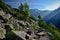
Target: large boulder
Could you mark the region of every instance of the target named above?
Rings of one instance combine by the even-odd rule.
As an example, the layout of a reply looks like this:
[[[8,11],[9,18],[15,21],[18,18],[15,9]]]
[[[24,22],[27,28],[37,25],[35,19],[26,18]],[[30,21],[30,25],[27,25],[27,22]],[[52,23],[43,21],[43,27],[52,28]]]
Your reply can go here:
[[[25,21],[20,20],[17,22],[21,25],[25,26],[26,25]]]
[[[17,21],[14,17],[12,17],[8,20],[8,24],[16,25]]]
[[[52,34],[47,32],[42,31],[42,32],[37,33],[38,39],[39,40],[51,40],[52,38]]]
[[[11,19],[12,15],[8,14],[6,14],[2,16],[3,18],[9,20],[10,17]]]

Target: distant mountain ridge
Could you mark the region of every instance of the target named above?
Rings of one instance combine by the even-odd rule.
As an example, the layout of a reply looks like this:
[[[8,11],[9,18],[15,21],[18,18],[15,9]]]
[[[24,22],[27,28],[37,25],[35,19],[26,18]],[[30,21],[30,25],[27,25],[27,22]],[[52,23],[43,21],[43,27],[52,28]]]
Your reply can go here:
[[[37,9],[30,9],[31,16],[35,17],[36,19],[39,15],[43,18],[41,19],[45,21],[48,23],[53,23],[56,27],[60,28],[60,7],[55,10],[51,11],[48,10],[42,11],[41,11]]]
[[[45,16],[46,17],[42,19],[49,23],[53,23],[55,25],[59,28],[60,28],[60,6],[59,8],[50,13],[49,15]]]
[[[51,12],[52,11],[47,10],[41,11],[37,9],[30,9],[31,16],[35,17],[36,19],[39,15],[43,18]]]

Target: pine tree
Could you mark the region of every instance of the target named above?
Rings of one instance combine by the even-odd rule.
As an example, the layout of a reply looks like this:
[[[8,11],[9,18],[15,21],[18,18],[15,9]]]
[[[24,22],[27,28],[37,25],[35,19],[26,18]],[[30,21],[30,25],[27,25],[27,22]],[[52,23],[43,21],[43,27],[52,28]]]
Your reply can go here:
[[[40,21],[41,17],[41,16],[39,15],[38,17]]]
[[[24,12],[24,6],[21,2],[20,5],[18,8],[19,8],[19,12],[17,16],[19,20],[20,19],[22,20],[26,18],[23,17],[25,17]]]
[[[23,16],[23,19],[27,21],[29,20],[30,16],[30,14],[29,5],[26,3],[23,5],[21,2],[19,8],[20,14],[24,15]]]
[[[29,6],[26,2],[24,5],[24,9],[25,15],[26,20],[29,20],[30,16],[30,13]]]
[[[21,14],[23,11],[23,7],[24,7],[22,3],[20,3],[19,10]]]

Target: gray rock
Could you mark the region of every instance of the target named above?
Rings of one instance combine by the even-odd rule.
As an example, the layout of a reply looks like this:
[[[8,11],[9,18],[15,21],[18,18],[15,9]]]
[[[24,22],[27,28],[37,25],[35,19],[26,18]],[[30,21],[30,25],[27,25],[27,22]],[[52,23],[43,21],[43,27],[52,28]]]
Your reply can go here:
[[[5,38],[6,30],[5,29],[0,27],[0,39],[1,39]]]
[[[0,20],[0,23],[5,22],[2,20]]]
[[[26,40],[25,38],[26,32],[22,31],[13,31],[14,33],[23,39]]]
[[[45,32],[39,32],[41,33],[36,33],[41,36],[41,35],[45,35],[47,33]]]
[[[0,16],[2,16],[6,14],[2,11],[4,10],[0,10]]]
[[[3,28],[4,28],[4,24],[2,23],[0,23],[0,27]]]
[[[27,40],[26,37],[25,39],[26,34],[29,38],[28,40],[34,40],[35,40],[32,36],[23,31],[13,31],[14,33],[20,37],[25,40]]]
[[[49,36],[47,35],[43,35],[45,36],[39,36],[41,37],[37,40],[50,40]]]
[[[9,20],[9,18],[13,15],[7,14],[6,14],[2,16],[3,18]]]
[[[53,38],[51,37],[52,35],[47,33],[48,32],[41,32],[36,34],[40,35],[38,40],[51,40]],[[51,36],[50,36],[50,35],[51,35]]]
[[[16,19],[13,17],[11,17],[8,22],[8,24],[15,24],[16,23]]]
[[[19,20],[18,22],[21,24],[25,26],[26,25],[25,21]]]

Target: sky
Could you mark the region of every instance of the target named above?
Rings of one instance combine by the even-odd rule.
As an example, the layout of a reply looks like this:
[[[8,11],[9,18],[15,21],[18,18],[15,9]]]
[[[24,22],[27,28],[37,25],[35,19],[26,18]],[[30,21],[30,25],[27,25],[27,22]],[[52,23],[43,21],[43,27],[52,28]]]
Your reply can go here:
[[[34,9],[45,10],[54,10],[58,8],[59,6],[60,8],[60,0],[27,0],[28,3],[30,8],[30,9]],[[18,8],[18,7],[20,4],[20,2],[25,3],[26,1],[26,0],[3,0],[4,2],[10,5],[12,6],[10,7],[17,8]]]

